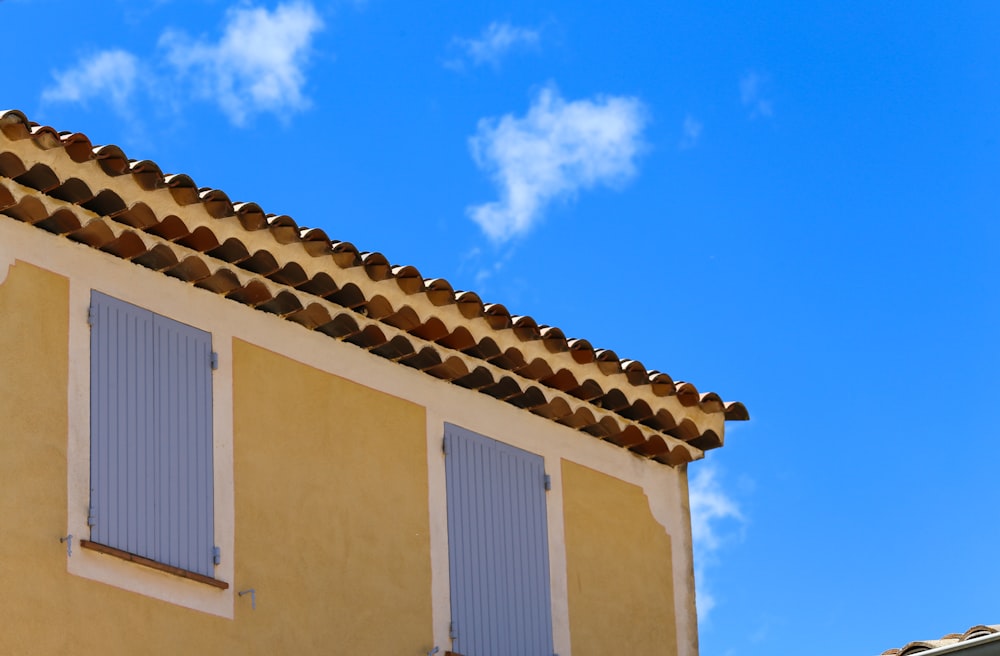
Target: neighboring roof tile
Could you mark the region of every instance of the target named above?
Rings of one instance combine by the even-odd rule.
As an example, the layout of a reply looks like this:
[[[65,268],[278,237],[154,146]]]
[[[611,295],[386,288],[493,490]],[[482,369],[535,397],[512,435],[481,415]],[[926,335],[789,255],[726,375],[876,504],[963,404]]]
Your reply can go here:
[[[910,642],[900,648],[895,648],[884,651],[880,656],[909,656],[939,648],[944,647],[995,634],[1000,633],[1000,624],[996,625],[977,625],[970,628],[963,634],[952,633],[948,634],[937,640],[919,641]]]
[[[361,252],[349,242],[332,241],[323,230],[299,226],[288,216],[267,214],[254,202],[233,202],[223,191],[198,187],[187,174],[164,174],[154,162],[129,159],[117,146],[95,146],[83,134],[62,132],[29,121],[21,111],[0,111],[0,213],[347,342],[454,384],[483,392],[531,412],[622,446],[640,455],[674,466],[701,457],[704,450],[722,446],[724,420],[748,420],[747,408],[648,368],[637,360],[624,360],[612,351],[594,348],[587,340],[567,338],[559,328],[538,324],[532,317],[511,315],[504,305],[485,303],[475,292],[457,291],[444,279],[425,279],[414,266],[393,266],[381,252]]]

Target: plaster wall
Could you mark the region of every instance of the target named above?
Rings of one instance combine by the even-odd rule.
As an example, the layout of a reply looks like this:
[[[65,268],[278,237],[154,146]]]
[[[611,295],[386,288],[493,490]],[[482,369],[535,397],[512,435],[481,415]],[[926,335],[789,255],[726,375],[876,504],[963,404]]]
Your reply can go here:
[[[356,348],[24,224],[0,216],[0,279],[17,259],[0,291],[0,325],[6,359],[1,383],[20,392],[0,398],[0,416],[20,416],[33,440],[26,445],[15,430],[5,431],[0,448],[17,496],[0,495],[11,520],[33,539],[2,546],[3,563],[18,563],[17,593],[0,598],[0,617],[24,617],[23,628],[0,638],[26,645],[37,639],[52,647],[35,653],[82,647],[113,653],[133,653],[137,643],[163,645],[164,653],[275,653],[276,644],[294,653],[427,653],[434,645],[447,650],[450,613],[443,429],[447,421],[543,456],[553,484],[547,499],[555,651],[560,654],[589,653],[571,633],[598,610],[573,596],[570,576],[590,557],[566,548],[567,539],[596,539],[588,532],[579,533],[578,491],[571,462],[601,475],[600,493],[629,499],[629,513],[660,546],[645,567],[659,568],[673,605],[676,652],[636,650],[632,653],[697,654],[690,534],[685,469],[672,469],[477,393],[432,378]],[[214,375],[216,507],[216,533],[224,554],[216,576],[232,584],[225,592],[78,548],[69,559],[57,538],[68,533],[86,537],[89,427],[89,349],[86,311],[93,288],[211,332],[221,365]],[[43,618],[32,627],[23,599],[43,599],[44,617],[59,617],[66,629],[42,631]],[[257,611],[235,591],[257,589]],[[641,490],[645,511],[635,495],[620,490]],[[112,649],[121,640],[132,649]]]

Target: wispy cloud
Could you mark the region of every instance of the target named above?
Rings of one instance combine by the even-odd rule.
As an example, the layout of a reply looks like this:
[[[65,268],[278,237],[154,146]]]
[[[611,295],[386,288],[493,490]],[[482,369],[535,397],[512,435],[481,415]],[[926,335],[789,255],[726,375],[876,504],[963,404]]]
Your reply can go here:
[[[740,81],[740,94],[743,105],[749,108],[751,113],[751,118],[761,117],[766,118],[773,116],[773,102],[765,94],[768,78],[754,71],[750,71],[743,76]]]
[[[502,242],[526,233],[538,222],[549,203],[556,199],[571,198],[580,190],[602,185],[615,186],[624,183],[636,173],[635,160],[642,146],[641,134],[646,122],[646,111],[643,104],[634,97],[601,96],[591,99],[566,102],[551,85],[540,91],[525,116],[520,119],[510,114],[498,118],[487,118],[479,121],[476,135],[470,138],[470,148],[477,166],[490,174],[500,193],[500,200],[468,208],[468,214],[492,240]]]
[[[747,522],[738,505],[729,495],[722,484],[718,470],[709,463],[698,463],[696,472],[689,484],[689,492],[695,567],[697,610],[699,622],[705,622],[718,601],[706,582],[706,569],[716,561],[716,554],[733,535]]]
[[[43,91],[41,100],[49,102],[105,102],[119,117],[132,121],[136,115],[132,105],[140,100],[156,99],[158,108],[168,104],[178,108],[193,98],[214,102],[235,125],[244,125],[253,114],[272,113],[284,119],[288,113],[309,107],[309,100],[305,93],[306,71],[314,37],[324,26],[314,6],[303,0],[278,4],[273,10],[244,5],[228,9],[223,34],[217,41],[195,38],[169,29],[163,32],[158,42],[159,53],[150,53],[147,61],[125,50],[110,49],[86,56],[64,71],[53,73],[54,83]]]
[[[684,149],[694,148],[699,142],[703,129],[703,123],[691,115],[687,115],[684,120],[682,126],[682,137],[678,147]]]
[[[181,73],[189,75],[201,97],[217,102],[225,114],[237,125],[243,125],[250,114],[268,112],[280,115],[289,110],[301,110],[310,104],[302,89],[306,79],[304,68],[307,64],[313,37],[324,25],[313,6],[303,1],[277,5],[273,12],[262,8],[244,7],[228,9],[226,30],[218,41],[195,40],[180,32],[168,31],[161,36],[160,45],[166,49],[168,61]]]
[[[487,64],[497,67],[503,57],[513,50],[537,48],[540,41],[540,34],[538,30],[515,26],[507,22],[492,22],[483,31],[480,37],[471,39],[455,38],[452,43],[462,51],[462,56],[445,62],[446,67],[462,70],[467,62],[475,66]]]
[[[54,73],[54,84],[44,89],[42,93],[42,100],[50,102],[71,102],[86,104],[93,99],[106,100],[116,112],[123,115],[130,114],[130,103],[136,91],[140,65],[138,59],[129,52],[122,50],[105,50],[85,56],[74,66],[64,71]]]

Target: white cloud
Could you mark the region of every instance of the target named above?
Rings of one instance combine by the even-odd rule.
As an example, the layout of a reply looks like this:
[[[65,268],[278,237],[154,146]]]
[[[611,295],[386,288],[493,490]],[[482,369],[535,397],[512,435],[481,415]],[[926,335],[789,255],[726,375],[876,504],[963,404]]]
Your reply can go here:
[[[165,30],[158,41],[165,53],[151,56],[148,64],[132,53],[119,49],[106,50],[84,58],[73,67],[54,74],[54,84],[43,90],[42,101],[86,103],[90,100],[106,103],[136,131],[138,120],[132,106],[140,100],[151,101],[157,112],[169,107],[177,111],[192,95],[217,103],[234,124],[243,125],[251,114],[269,112],[284,118],[288,113],[308,107],[309,101],[303,91],[306,80],[305,70],[309,58],[313,37],[323,26],[322,20],[311,4],[304,0],[279,4],[273,11],[251,6],[232,7],[226,12],[227,26],[218,42],[191,38],[180,32]]]
[[[763,89],[767,82],[767,78],[755,72],[750,71],[740,79],[740,88],[741,102],[750,109],[752,118],[761,117],[768,118],[773,115],[773,102],[764,96]]]
[[[311,4],[304,2],[292,2],[278,5],[273,11],[258,7],[237,7],[227,11],[227,27],[218,42],[192,39],[180,32],[168,31],[161,36],[160,45],[167,50],[166,59],[181,73],[189,74],[200,96],[217,102],[225,114],[237,125],[243,125],[250,114],[269,111],[280,116],[285,112],[304,109],[310,103],[303,92],[306,77],[303,69],[307,65],[313,36],[324,27],[322,20]]]
[[[132,116],[130,106],[137,89],[140,65],[138,59],[127,51],[114,49],[99,52],[84,58],[75,66],[62,72],[54,73],[55,84],[42,90],[42,100],[54,102],[73,102],[85,104],[92,99],[106,100],[120,116]]]
[[[689,482],[689,493],[695,565],[697,612],[699,622],[705,622],[717,602],[714,594],[707,585],[705,569],[715,562],[717,552],[732,535],[734,528],[742,526],[746,521],[737,503],[731,499],[720,481],[718,472],[712,465],[698,462],[696,474]]]
[[[641,133],[646,121],[646,110],[639,100],[631,97],[599,96],[592,100],[564,101],[553,87],[542,89],[523,119],[509,114],[499,119],[491,118],[479,120],[476,135],[470,138],[470,147],[477,166],[490,173],[500,192],[501,200],[468,208],[468,214],[492,240],[500,242],[525,233],[540,219],[546,206],[555,199],[573,197],[579,190],[601,185],[616,186],[635,175],[635,159],[641,148]]]
[[[464,51],[465,58],[474,65],[490,64],[498,67],[501,58],[515,48],[536,48],[540,39],[539,31],[512,25],[506,22],[492,22],[484,30],[480,37],[476,39],[454,39],[454,43]],[[462,68],[463,60],[450,60],[446,65],[453,68]]]
[[[699,142],[703,128],[703,124],[691,115],[687,115],[684,120],[682,126],[682,138],[680,142],[680,147],[684,149],[695,147]]]

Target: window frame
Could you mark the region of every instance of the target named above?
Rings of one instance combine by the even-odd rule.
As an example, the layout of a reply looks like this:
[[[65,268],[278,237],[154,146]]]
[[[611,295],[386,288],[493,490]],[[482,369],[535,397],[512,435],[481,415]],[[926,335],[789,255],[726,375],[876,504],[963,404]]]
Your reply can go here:
[[[215,539],[213,376],[216,361],[212,333],[95,289],[91,290],[88,317],[90,332],[90,453],[88,523],[91,539],[79,542],[85,548],[225,590],[229,585],[215,576],[221,553]]]

